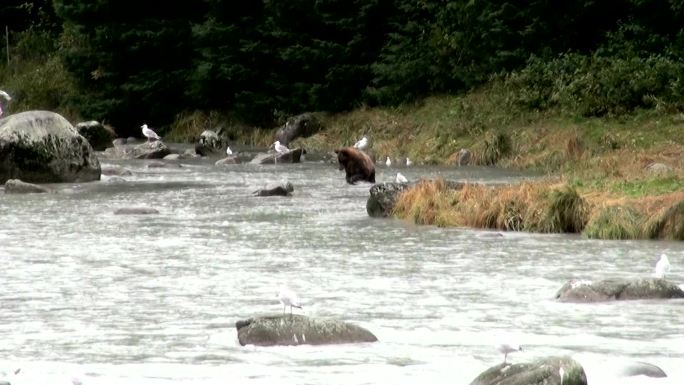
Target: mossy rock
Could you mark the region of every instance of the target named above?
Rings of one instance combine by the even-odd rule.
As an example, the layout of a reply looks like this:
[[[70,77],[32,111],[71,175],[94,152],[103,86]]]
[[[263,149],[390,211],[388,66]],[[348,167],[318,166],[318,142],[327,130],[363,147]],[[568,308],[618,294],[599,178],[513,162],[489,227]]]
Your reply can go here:
[[[556,299],[562,302],[597,302],[619,300],[662,299],[684,298],[684,292],[680,287],[673,283],[661,278],[643,278],[641,279],[608,279],[596,282],[582,281],[571,280],[562,286],[556,294]]]
[[[470,385],[561,385],[561,376],[560,369],[563,368],[563,374],[562,385],[587,385],[586,375],[581,365],[569,357],[564,356],[562,357],[549,357],[541,359],[531,363],[505,364],[500,364],[490,368],[481,374],[470,383]]]
[[[284,315],[261,316],[247,319],[236,322],[239,343],[243,346],[247,344],[261,346],[288,345],[300,345],[304,344],[317,345],[376,342],[377,338],[369,331],[361,327],[338,320],[330,319],[317,319],[295,314],[282,314]]]

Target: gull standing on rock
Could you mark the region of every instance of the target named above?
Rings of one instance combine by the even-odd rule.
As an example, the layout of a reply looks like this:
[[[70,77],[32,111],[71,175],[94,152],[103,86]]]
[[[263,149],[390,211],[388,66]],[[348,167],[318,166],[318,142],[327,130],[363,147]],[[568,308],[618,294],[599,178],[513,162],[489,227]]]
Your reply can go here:
[[[280,154],[286,153],[290,151],[288,147],[284,145],[281,144],[278,140],[273,143],[273,144],[275,151]]]
[[[664,278],[666,274],[670,272],[670,270],[671,266],[668,258],[666,254],[662,253],[664,254],[661,254],[660,258],[656,264],[654,276],[657,278]]]
[[[395,182],[398,183],[407,183],[408,181],[406,177],[402,174],[399,172],[398,172],[395,178]]]
[[[0,90],[0,96],[8,102],[12,99],[8,93],[2,90]],[[1,104],[0,102],[0,116],[4,115],[3,114],[2,102]]]
[[[152,129],[148,128],[147,124],[144,124],[141,126],[143,135],[147,138],[148,142],[152,139],[157,140],[161,140],[161,136],[160,138]]]
[[[228,145],[226,149],[226,154],[228,155],[232,155],[233,153],[230,147]]]
[[[496,348],[499,352],[504,354],[504,364],[506,364],[507,354],[512,353],[518,351],[522,351],[522,347],[520,345],[514,344],[503,343],[497,345]]]
[[[299,299],[296,293],[287,287],[282,287],[278,295],[279,300],[284,306],[283,314],[285,314],[287,306],[290,306],[290,313],[292,316],[292,308],[294,307],[302,309]]]
[[[363,136],[360,140],[355,143],[353,147],[354,147],[360,150],[366,150],[368,147],[368,140],[366,136]]]
[[[406,166],[409,167],[414,163],[407,157],[406,160]]]
[[[389,155],[386,159],[385,163],[387,167],[390,167],[392,163],[390,158]]]

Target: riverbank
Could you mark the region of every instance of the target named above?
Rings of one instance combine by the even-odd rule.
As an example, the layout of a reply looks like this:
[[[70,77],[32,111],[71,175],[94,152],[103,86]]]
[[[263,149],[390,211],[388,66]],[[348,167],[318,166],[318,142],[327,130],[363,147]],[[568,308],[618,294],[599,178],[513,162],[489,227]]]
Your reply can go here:
[[[582,117],[559,110],[525,111],[506,103],[504,94],[488,88],[462,96],[431,97],[416,104],[392,108],[360,108],[348,113],[331,115],[317,114],[324,128],[312,137],[296,139],[292,146],[325,151],[352,144],[365,134],[371,141],[370,151],[377,159],[409,157],[416,164],[457,165],[457,152],[464,147],[472,151],[472,164],[537,171],[548,176],[542,182],[474,192],[482,187],[472,187],[466,198],[447,194],[435,194],[440,188],[439,182],[410,190],[398,204],[395,216],[419,223],[443,226],[462,226],[546,232],[578,232],[594,238],[615,239],[684,239],[684,231],[675,225],[684,192],[684,139],[681,135],[684,116],[655,109],[638,111],[617,117]],[[252,130],[236,126],[230,130],[233,140],[254,145],[267,145],[272,142],[275,130]],[[575,223],[548,225],[554,221],[524,212],[554,205],[561,211],[579,210],[569,217]],[[514,210],[510,202],[518,202],[519,210]],[[549,216],[555,215],[553,210],[546,210]]]

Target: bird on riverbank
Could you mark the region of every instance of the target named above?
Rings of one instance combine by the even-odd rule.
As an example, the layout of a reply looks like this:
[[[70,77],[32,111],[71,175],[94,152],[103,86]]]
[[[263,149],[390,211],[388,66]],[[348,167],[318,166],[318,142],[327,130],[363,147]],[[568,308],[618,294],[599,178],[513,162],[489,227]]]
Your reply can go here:
[[[2,90],[0,90],[0,97],[2,97],[7,102],[11,101],[12,99],[8,93]],[[0,116],[2,116],[4,112],[2,103],[0,103]]]
[[[666,274],[670,272],[671,266],[668,258],[666,254],[662,253],[664,254],[661,254],[660,258],[656,264],[654,276],[657,278],[664,278]]]
[[[414,163],[407,157],[406,160],[406,166],[409,167]]]
[[[149,128],[147,124],[144,124],[141,126],[143,135],[147,138],[148,141],[152,140],[161,140],[161,136],[160,138],[153,130]]]
[[[408,180],[404,175],[399,172],[398,172],[395,178],[395,182],[398,183],[407,183],[408,181]]]
[[[390,157],[388,156],[386,159],[385,163],[387,167],[391,167],[392,162],[391,161]]]
[[[366,136],[363,136],[360,140],[355,143],[353,147],[354,147],[360,150],[366,150],[368,147],[368,140]]]
[[[496,348],[499,352],[504,354],[504,362],[502,363],[506,364],[507,356],[510,352],[511,353],[518,351],[522,351],[522,347],[521,346],[516,344],[503,343],[501,344],[496,345]]]
[[[228,145],[226,149],[226,154],[228,155],[232,155],[233,153],[230,147]]]
[[[286,312],[286,307],[290,305],[290,313],[292,316],[292,308],[294,307],[302,309],[299,299],[296,293],[287,287],[281,287],[281,288],[277,296],[279,300],[283,305],[284,309],[283,310],[283,314],[287,313]]]

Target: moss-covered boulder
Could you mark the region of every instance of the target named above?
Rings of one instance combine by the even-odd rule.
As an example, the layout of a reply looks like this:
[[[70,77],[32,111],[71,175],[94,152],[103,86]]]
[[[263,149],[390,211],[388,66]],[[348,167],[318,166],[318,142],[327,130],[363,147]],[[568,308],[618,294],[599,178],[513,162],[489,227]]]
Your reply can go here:
[[[387,217],[391,216],[394,207],[397,199],[401,193],[413,185],[413,184],[390,182],[376,184],[370,188],[370,195],[367,201],[366,208],[369,216],[377,218]]]
[[[319,131],[323,128],[318,118],[313,113],[304,113],[289,118],[283,126],[279,128],[275,136],[276,140],[280,141],[280,143],[286,146],[295,139],[301,137],[308,137]]]
[[[556,299],[562,302],[595,302],[619,300],[661,299],[684,298],[684,292],[680,287],[673,283],[661,278],[642,278],[640,279],[608,279],[596,282],[577,280],[572,280],[563,285],[556,294]]]
[[[87,140],[62,116],[53,112],[45,111],[27,111],[7,116],[8,117],[0,119],[0,183],[4,183],[9,179],[20,179],[26,182],[35,183],[82,182],[99,180],[101,173],[100,164],[93,149]]]
[[[586,385],[587,381],[585,373],[581,365],[569,357],[547,357],[531,363],[505,364],[500,364],[488,369],[472,381],[470,385],[561,385]],[[561,373],[563,377],[561,381]]]
[[[103,151],[110,146],[112,142],[116,137],[115,132],[110,128],[105,126],[97,121],[93,120],[91,121],[81,122],[76,125],[76,128],[80,135],[84,136],[96,151]]]
[[[236,322],[239,344],[244,345],[270,346],[279,345],[300,345],[304,344],[317,345],[374,342],[378,339],[369,331],[361,327],[338,320],[328,319],[317,319],[295,314],[283,314],[285,315],[260,316]]]

